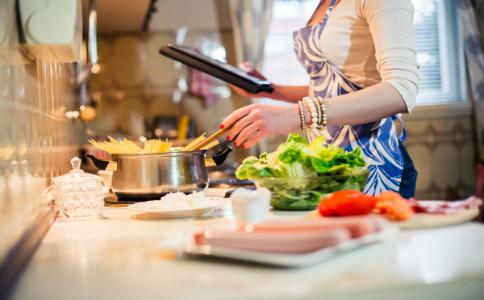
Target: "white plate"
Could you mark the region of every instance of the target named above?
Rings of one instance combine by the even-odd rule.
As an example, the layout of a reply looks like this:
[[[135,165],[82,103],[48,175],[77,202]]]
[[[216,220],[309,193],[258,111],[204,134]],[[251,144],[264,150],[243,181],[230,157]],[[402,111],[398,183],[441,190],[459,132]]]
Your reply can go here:
[[[339,254],[381,241],[386,239],[394,235],[399,231],[397,226],[391,226],[381,231],[363,237],[346,241],[336,246],[330,247],[304,254],[282,254],[266,252],[243,250],[232,248],[215,247],[207,245],[197,245],[193,244],[187,245],[183,251],[187,256],[206,257],[215,257],[238,260],[268,265],[283,267],[299,267],[310,266],[330,259],[335,257]]]
[[[230,199],[221,197],[206,197],[210,205],[201,207],[185,209],[173,210],[169,210],[153,209],[152,206],[158,204],[159,204],[159,200],[154,200],[132,204],[128,208],[146,213],[153,217],[162,218],[180,218],[195,217],[204,215],[205,213],[212,212],[217,208],[225,204]]]

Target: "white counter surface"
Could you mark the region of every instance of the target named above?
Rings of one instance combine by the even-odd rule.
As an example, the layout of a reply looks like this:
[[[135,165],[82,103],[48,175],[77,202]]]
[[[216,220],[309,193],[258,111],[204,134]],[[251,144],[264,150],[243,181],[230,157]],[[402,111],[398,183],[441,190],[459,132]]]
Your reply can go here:
[[[230,204],[222,210],[217,210],[215,214],[198,218],[176,219],[154,219],[143,213],[123,207],[110,207],[103,210],[104,219],[84,221],[58,220],[49,231],[10,295],[10,299],[64,299],[137,299],[385,299],[484,299],[484,224],[470,223],[433,229],[402,231],[393,238],[377,244],[346,253],[328,261],[310,267],[294,269],[277,268],[224,260],[187,259],[174,249],[190,240],[193,232],[207,228],[229,228],[235,226]],[[303,218],[307,214],[303,212],[282,212],[272,211],[271,218]]]

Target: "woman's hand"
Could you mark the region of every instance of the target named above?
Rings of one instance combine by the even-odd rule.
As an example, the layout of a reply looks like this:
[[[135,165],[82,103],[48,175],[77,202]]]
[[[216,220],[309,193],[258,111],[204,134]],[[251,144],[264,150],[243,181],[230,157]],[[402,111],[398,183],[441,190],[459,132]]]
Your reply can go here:
[[[226,118],[222,123],[221,128],[225,128],[233,124],[234,125],[228,134],[227,139],[229,140],[237,135],[234,145],[239,146],[244,149],[250,147],[264,138],[271,135],[293,132],[300,127],[300,121],[298,105],[279,105],[253,104],[241,108],[235,111]]]
[[[308,95],[309,91],[309,86],[295,86],[281,85],[270,83],[274,90],[270,93],[268,92],[250,93],[245,90],[233,85],[229,84],[238,94],[245,97],[254,98],[269,98],[274,100],[278,100],[295,103],[299,100]],[[245,62],[240,64],[240,68],[247,72],[249,74],[255,77],[259,78],[263,80],[267,80],[263,75],[253,68],[252,64]]]
[[[264,91],[257,93],[252,93],[245,90],[234,85],[230,84],[228,85],[235,90],[238,94],[245,97],[256,98],[272,98],[273,94],[268,92],[264,92]],[[244,62],[242,63],[238,66],[248,74],[262,80],[267,80],[267,78],[260,73],[248,62]]]

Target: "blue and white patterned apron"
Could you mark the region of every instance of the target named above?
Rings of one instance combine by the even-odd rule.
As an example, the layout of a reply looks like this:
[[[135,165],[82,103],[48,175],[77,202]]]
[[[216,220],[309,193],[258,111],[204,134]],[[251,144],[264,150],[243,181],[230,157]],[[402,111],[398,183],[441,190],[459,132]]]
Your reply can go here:
[[[377,195],[383,191],[389,190],[399,192],[403,169],[403,160],[402,153],[399,147],[399,139],[404,140],[405,136],[404,128],[400,138],[392,121],[397,117],[393,116],[377,121],[360,125],[328,126],[322,134],[326,137],[325,142],[343,148],[348,151],[352,151],[358,145],[361,149],[370,173],[364,192],[370,195]],[[336,0],[332,0],[326,14],[321,22],[304,28],[294,33],[294,46],[298,59],[306,69],[310,77],[310,97],[317,97],[330,98],[356,91],[362,89],[358,85],[345,78],[331,63],[325,56],[320,47],[321,36]]]

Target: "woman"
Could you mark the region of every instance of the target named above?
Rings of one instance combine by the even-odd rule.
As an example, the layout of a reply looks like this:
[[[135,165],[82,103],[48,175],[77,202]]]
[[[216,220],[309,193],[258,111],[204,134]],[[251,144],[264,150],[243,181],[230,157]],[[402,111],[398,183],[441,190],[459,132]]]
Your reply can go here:
[[[320,96],[319,103],[324,104],[327,126],[323,133],[327,142],[350,151],[357,146],[361,147],[370,172],[368,182],[364,192],[374,195],[386,190],[400,192],[406,199],[414,196],[417,173],[409,156],[402,143],[405,138],[404,130],[398,135],[393,121],[398,113],[408,113],[413,109],[418,91],[418,69],[413,37],[413,6],[410,0],[322,0],[306,27],[294,33],[296,55],[310,76],[310,86],[285,86],[273,84],[273,93],[250,94],[236,87],[240,94],[252,97],[264,97],[297,103],[306,96],[313,98]],[[305,98],[306,105],[297,104],[281,106],[254,104],[236,110],[223,121],[221,129],[235,123],[227,138],[237,136],[234,145],[248,148],[269,135],[293,132],[301,127],[311,126],[310,106]],[[254,75],[264,78],[261,74],[253,71]]]

